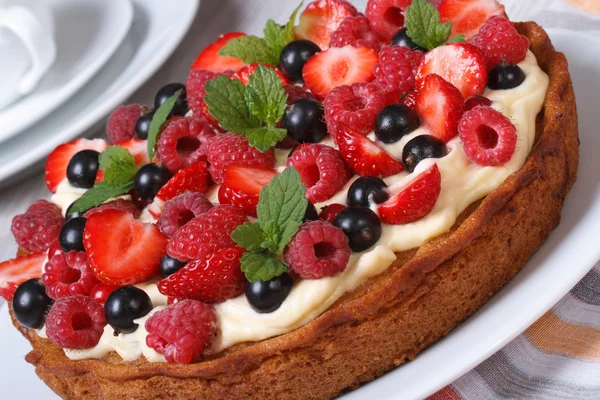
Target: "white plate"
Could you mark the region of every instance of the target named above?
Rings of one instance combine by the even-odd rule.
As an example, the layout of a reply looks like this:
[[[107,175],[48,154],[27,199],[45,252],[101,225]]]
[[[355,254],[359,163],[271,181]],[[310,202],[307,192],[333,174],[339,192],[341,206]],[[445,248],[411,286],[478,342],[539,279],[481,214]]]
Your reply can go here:
[[[46,116],[64,102],[92,78],[114,53],[127,34],[133,19],[133,8],[130,0],[104,0],[100,2],[93,0],[48,0],[55,18],[57,53],[57,58],[51,69],[32,93],[0,112],[0,142],[12,137]]]
[[[0,147],[0,182],[8,178],[17,179],[16,173],[40,161],[58,145],[71,140],[87,131],[121,104],[150,77],[169,57],[186,34],[194,18],[200,2],[199,0],[171,0],[167,2],[156,0],[133,0],[134,15],[133,23],[129,32],[116,52],[86,86],[46,118],[20,134],[2,143]]]
[[[417,359],[346,395],[343,399],[422,399],[464,374],[498,350],[528,327],[563,297],[591,268],[600,257],[600,247],[595,243],[600,234],[600,158],[596,156],[600,145],[600,136],[595,133],[600,121],[596,107],[600,84],[596,79],[600,58],[600,40],[590,36],[566,31],[552,31],[551,35],[557,48],[566,52],[570,62],[577,95],[580,114],[581,162],[578,181],[566,202],[562,223],[519,275],[484,307],[445,338],[419,355]],[[23,357],[30,349],[29,345],[10,324],[7,310],[4,306],[0,312],[0,345],[3,349],[0,364],[0,385],[11,399],[56,398],[33,373],[33,368],[23,361]]]

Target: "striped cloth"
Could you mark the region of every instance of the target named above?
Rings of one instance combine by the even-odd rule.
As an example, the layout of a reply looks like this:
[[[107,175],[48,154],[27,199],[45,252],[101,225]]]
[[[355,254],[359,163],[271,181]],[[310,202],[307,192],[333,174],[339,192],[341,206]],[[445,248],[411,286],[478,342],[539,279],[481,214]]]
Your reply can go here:
[[[431,396],[426,400],[486,400],[509,399],[555,399],[596,400],[600,399],[600,263],[552,309],[508,345],[458,380]]]

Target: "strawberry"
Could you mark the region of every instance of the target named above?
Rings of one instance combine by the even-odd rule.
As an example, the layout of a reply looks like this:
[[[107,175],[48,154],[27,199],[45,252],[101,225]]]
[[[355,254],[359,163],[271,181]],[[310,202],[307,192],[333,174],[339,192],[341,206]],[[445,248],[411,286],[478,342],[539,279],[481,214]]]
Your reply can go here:
[[[384,150],[365,136],[353,133],[347,130],[340,130],[336,138],[340,152],[348,165],[358,174],[362,176],[366,176],[387,177],[401,172],[404,168],[402,164],[391,156]]]
[[[373,49],[365,47],[356,47],[350,45],[340,48],[334,48],[318,53],[309,59],[303,68],[303,77],[306,87],[314,94],[318,97],[323,98],[335,87],[343,85],[350,85],[356,82],[368,82],[374,80],[373,70],[379,59],[378,53]]]
[[[249,78],[255,71],[258,66],[262,65],[267,68],[274,70],[281,79],[283,84],[287,84],[288,82],[282,72],[277,68],[267,64],[252,63],[254,64],[247,65],[233,75],[232,77],[241,81],[246,85],[249,83]]]
[[[242,60],[232,57],[226,56],[222,56],[218,54],[222,47],[226,45],[229,40],[242,36],[245,36],[245,33],[239,32],[230,32],[221,35],[215,42],[205,47],[196,58],[190,69],[201,69],[219,73],[223,73],[228,70],[236,72],[243,68],[246,64]]]
[[[149,163],[147,141],[134,138],[126,141],[118,145],[128,150],[134,157],[136,165],[140,167]]]
[[[389,224],[400,225],[407,224],[418,221],[431,212],[435,205],[439,196],[441,189],[441,175],[436,163],[434,165],[422,173],[400,192],[392,197],[378,208],[378,212],[382,222]]]
[[[485,57],[478,48],[469,44],[461,43],[457,43],[436,48],[428,53],[424,56],[418,69],[416,79],[418,88],[422,87],[427,76],[431,74],[437,74],[458,88],[465,99],[483,93],[487,84],[487,62]]]
[[[462,95],[458,89],[446,81],[438,75],[428,75],[423,86],[418,92],[415,103],[415,110],[420,118],[422,123],[430,130],[431,134],[446,142],[447,142],[456,136],[458,132],[458,123],[464,111],[465,106]]]
[[[327,50],[329,46],[331,35],[339,26],[344,18],[357,15],[358,13],[355,7],[348,2],[343,0],[317,0],[309,4],[300,16],[298,25],[295,29],[295,34],[297,39],[307,39],[317,44],[321,50]]]
[[[68,143],[60,145],[51,152],[47,159],[45,169],[45,178],[48,189],[53,193],[56,191],[56,187],[66,178],[66,172],[68,164],[73,156],[80,151],[89,149],[101,152],[107,147],[107,143],[102,139],[91,139],[80,138]],[[97,181],[101,180],[104,175],[98,174]]]
[[[118,210],[110,209],[90,216],[87,220],[84,232],[84,246],[88,256],[92,270],[98,279],[104,284],[120,286],[144,282],[158,273],[161,259],[166,253],[166,248],[168,240],[154,224],[146,224],[134,218],[130,213]]]
[[[452,36],[463,34],[468,42],[473,37],[490,17],[496,15],[505,15],[505,8],[495,0],[442,0],[438,9],[442,22],[450,22],[452,25]]]
[[[224,181],[219,190],[218,195],[220,204],[230,204],[241,209],[248,215],[255,217],[257,216],[256,208],[258,204],[260,191],[276,175],[276,171],[269,168],[255,167],[238,164],[232,164],[225,167],[224,174]]]
[[[0,263],[0,296],[6,300],[11,301],[15,291],[21,283],[29,279],[41,277],[42,273],[43,264],[46,258],[46,252],[39,252],[22,256]]]

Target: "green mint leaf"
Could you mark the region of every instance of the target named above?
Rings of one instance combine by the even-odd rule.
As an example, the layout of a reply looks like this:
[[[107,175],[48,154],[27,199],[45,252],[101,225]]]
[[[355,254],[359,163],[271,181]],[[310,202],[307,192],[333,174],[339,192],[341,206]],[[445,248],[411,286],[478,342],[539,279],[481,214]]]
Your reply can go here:
[[[104,182],[113,186],[118,186],[126,184],[133,179],[138,170],[134,158],[128,150],[119,146],[110,146],[102,152],[99,157],[99,161],[100,169],[104,171]]]
[[[264,241],[264,237],[263,232],[260,226],[255,223],[251,223],[247,222],[237,227],[231,234],[231,238],[241,247],[249,251],[254,252],[261,252],[263,249],[262,244]]]
[[[249,110],[258,120],[266,122],[270,126],[275,125],[283,116],[287,103],[287,95],[284,90],[282,80],[273,69],[267,68],[260,64],[249,78],[249,82],[245,89],[244,97]]]
[[[263,31],[265,41],[268,47],[272,50],[278,50],[277,55],[278,57],[281,50],[286,45],[284,37],[284,28],[283,28],[273,20],[269,19],[267,22]]]
[[[290,17],[284,28],[283,38],[284,44],[284,46],[295,40],[294,28],[296,17],[299,11],[303,4],[303,2],[301,2],[293,12]]]
[[[167,99],[155,112],[150,125],[148,135],[147,141],[148,147],[148,156],[151,161],[155,154],[155,149],[157,138],[162,126],[164,125],[172,111],[174,107],[177,100],[182,93],[178,92]]]
[[[287,130],[283,129],[264,127],[258,128],[253,128],[246,131],[245,135],[248,139],[250,145],[254,147],[263,153],[269,149],[274,146],[280,141],[285,138]]]
[[[108,169],[113,162],[120,160],[124,160],[133,164],[135,164],[134,158],[128,150],[120,146],[108,146],[99,156],[99,168],[104,171]]]
[[[250,111],[243,96],[246,89],[243,83],[236,79],[230,79],[225,76],[221,76],[208,81],[206,85],[206,93],[204,100],[208,106],[210,114],[219,121],[220,126],[227,131],[238,134],[244,134],[247,130],[261,126],[261,122]]]
[[[429,50],[431,50],[446,43],[451,33],[452,27],[450,23],[441,23],[439,12],[435,9],[434,5],[426,0],[413,0],[412,4],[406,9],[406,17],[405,24],[407,28],[407,34],[416,44]]]
[[[466,42],[466,39],[464,35],[460,34],[451,38],[446,42],[449,43],[462,43]]]
[[[255,253],[245,252],[240,259],[241,269],[245,274],[246,278],[251,282],[259,280],[266,281],[274,278],[284,273],[288,270],[286,265],[278,259],[268,255],[259,253]]]
[[[96,184],[82,195],[82,197],[77,200],[70,206],[69,211],[72,212],[84,212],[92,208],[102,204],[108,200],[125,194],[135,187],[133,181],[130,181],[124,185],[116,186],[110,185],[104,181]]]
[[[277,66],[279,62],[279,55],[274,57],[266,40],[255,36],[248,35],[235,38],[228,41],[227,44],[220,49],[219,55],[234,57],[243,60],[246,64],[259,63],[265,63]]]

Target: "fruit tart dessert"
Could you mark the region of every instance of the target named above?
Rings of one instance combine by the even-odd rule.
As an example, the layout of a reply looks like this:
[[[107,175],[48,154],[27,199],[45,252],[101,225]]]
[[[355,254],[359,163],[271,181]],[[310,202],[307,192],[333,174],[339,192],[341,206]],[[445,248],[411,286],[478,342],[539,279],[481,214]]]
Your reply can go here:
[[[345,0],[317,0],[295,10],[285,25],[267,20],[262,36],[227,32],[199,53],[184,84],[172,83],[160,89],[151,105],[130,104],[119,107],[107,120],[107,139],[80,139],[58,146],[47,159],[45,175],[51,199],[37,201],[13,220],[11,228],[19,247],[18,257],[0,264],[0,294],[9,301],[13,322],[34,348],[26,357],[49,387],[64,399],[321,399],[334,397],[412,359],[474,312],[517,273],[559,223],[564,200],[577,176],[578,136],[575,99],[565,57],[554,49],[546,33],[534,22],[511,24],[497,0],[369,0],[363,14]]]

